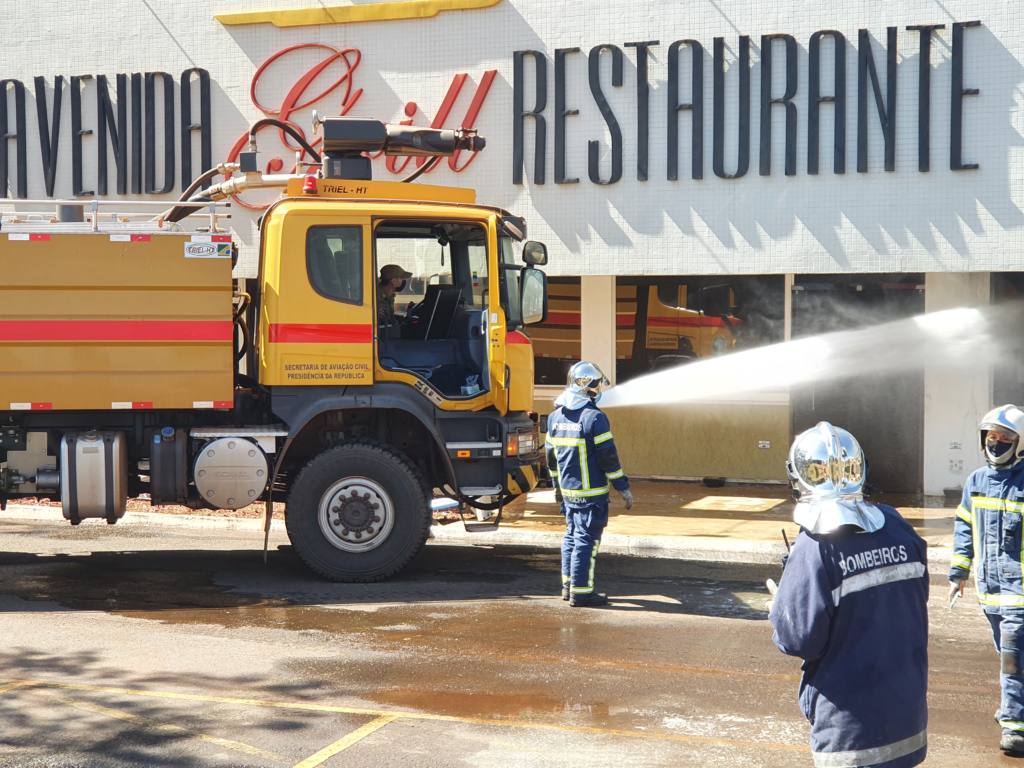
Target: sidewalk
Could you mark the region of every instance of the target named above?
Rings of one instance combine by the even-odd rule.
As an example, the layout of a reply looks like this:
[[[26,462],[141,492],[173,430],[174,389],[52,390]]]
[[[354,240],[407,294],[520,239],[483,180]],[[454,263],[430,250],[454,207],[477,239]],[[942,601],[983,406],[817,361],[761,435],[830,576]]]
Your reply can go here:
[[[711,489],[698,482],[637,481],[632,483],[635,499],[634,508],[626,513],[617,494],[612,493],[610,519],[601,543],[601,551],[647,556],[705,560],[723,562],[777,563],[786,549],[781,535],[784,529],[791,545],[799,530],[792,520],[793,500],[787,485],[733,485]],[[551,490],[538,490],[506,507],[499,530],[491,532],[467,534],[459,522],[434,527],[435,539],[477,543],[514,544],[559,547],[565,523]],[[896,507],[928,543],[930,560],[939,566],[949,562],[955,509],[909,506],[905,497],[878,498]]]
[[[793,504],[788,487],[777,485],[733,485],[711,489],[698,482],[636,481],[632,484],[636,501],[632,510],[626,513],[617,494],[612,494],[610,521],[601,542],[601,551],[639,556],[745,563],[778,563],[785,550],[781,533],[784,529],[791,545],[799,531],[791,519]],[[451,513],[432,527],[433,538],[439,542],[484,545],[517,545],[559,548],[565,524],[552,490],[538,490],[506,506],[499,529],[469,533]],[[129,512],[118,524],[156,525],[262,531],[262,505],[255,505],[231,514],[177,509],[142,511],[143,503],[133,501]],[[890,497],[878,499],[894,505],[928,543],[930,560],[936,568],[948,565],[955,509],[909,506],[906,499]],[[12,502],[0,518],[61,520],[60,505],[20,505]],[[281,507],[275,504],[274,532],[284,530]]]

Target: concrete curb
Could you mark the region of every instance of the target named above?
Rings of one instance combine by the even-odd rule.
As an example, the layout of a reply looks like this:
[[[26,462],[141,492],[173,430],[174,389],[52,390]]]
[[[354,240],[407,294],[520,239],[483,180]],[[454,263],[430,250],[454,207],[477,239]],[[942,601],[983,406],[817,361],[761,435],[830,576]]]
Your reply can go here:
[[[154,512],[129,512],[115,525],[122,526],[143,526],[150,525],[180,528],[233,530],[263,532],[263,520],[254,518],[228,517],[196,515],[182,515]],[[58,507],[27,505],[9,505],[6,511],[0,513],[0,522],[6,519],[50,521],[68,522],[63,517],[62,510]],[[276,518],[272,520],[271,531],[277,533],[285,533],[284,519]],[[83,525],[107,525],[103,520],[86,520]]]
[[[601,541],[601,552],[641,557],[763,564],[778,563],[784,551],[783,544],[742,540],[716,540],[712,542],[700,537],[668,536],[663,535],[651,536],[605,533]],[[433,527],[435,541],[484,545],[514,545],[561,549],[562,533],[508,528],[478,533],[466,533],[458,522],[447,525]]]
[[[709,539],[704,537],[632,535],[605,533],[601,541],[601,552],[633,556],[748,564],[779,564],[786,548],[782,543],[737,539]],[[483,545],[513,545],[560,549],[563,534],[552,531],[516,530],[512,527],[477,533],[467,533],[458,522],[443,526],[434,525],[432,529],[435,541]],[[930,547],[928,551],[929,564],[932,569],[949,566],[951,554],[950,547]]]
[[[778,564],[785,550],[783,543],[738,539],[709,539],[704,537],[631,535],[606,533],[601,542],[601,552],[631,556],[748,564]],[[562,532],[519,529],[509,526],[485,532],[466,532],[460,523],[455,522],[444,525],[434,524],[430,529],[435,542],[468,545],[530,546],[545,549],[561,549]],[[179,515],[155,512],[130,512],[117,525],[162,527],[262,532],[264,523],[261,519],[195,515]],[[33,520],[54,522],[63,521],[62,510],[56,507],[21,505],[12,505],[0,514],[0,519]],[[950,547],[930,547],[929,563],[933,570],[949,566],[951,551]],[[272,533],[286,533],[283,519],[274,518],[271,528]],[[102,521],[87,521],[87,524],[103,524]]]

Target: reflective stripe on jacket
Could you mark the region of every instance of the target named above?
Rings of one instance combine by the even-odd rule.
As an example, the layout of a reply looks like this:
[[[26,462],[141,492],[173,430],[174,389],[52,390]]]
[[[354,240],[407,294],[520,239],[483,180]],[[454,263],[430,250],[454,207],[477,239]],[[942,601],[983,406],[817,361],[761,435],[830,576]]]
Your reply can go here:
[[[1022,515],[1024,511],[1024,461],[1009,469],[1000,470],[984,467],[973,472],[965,484],[962,498],[956,512],[950,579],[966,579],[973,567],[979,601],[986,611],[998,612],[1004,609],[1024,609],[1024,589],[1022,585]]]
[[[597,406],[590,402],[578,409],[570,410],[559,406],[548,416],[545,443],[549,466],[554,480],[561,490],[563,501],[570,506],[581,506],[606,499],[609,492],[609,484],[621,491],[629,489],[629,482],[620,464],[608,418]]]
[[[770,614],[774,641],[783,652],[804,659],[799,698],[801,709],[811,724],[811,750],[816,768],[908,768],[924,761],[927,749],[927,612],[928,582],[926,544],[891,506],[878,505],[885,515],[886,525],[871,534],[849,527],[822,536],[801,532],[790,554]]]

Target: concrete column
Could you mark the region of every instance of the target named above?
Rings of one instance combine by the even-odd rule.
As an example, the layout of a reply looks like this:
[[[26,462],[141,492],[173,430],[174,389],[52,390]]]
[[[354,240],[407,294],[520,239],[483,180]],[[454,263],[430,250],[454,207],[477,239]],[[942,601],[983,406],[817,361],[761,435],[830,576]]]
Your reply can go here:
[[[924,387],[924,444],[923,483],[925,496],[941,497],[946,489],[962,488],[965,478],[983,461],[978,449],[977,420],[991,407],[992,374],[986,366],[976,370],[964,369],[951,374],[948,370],[926,369]],[[925,279],[925,305],[927,313],[959,307],[986,307],[990,302],[990,273],[928,273]]]
[[[581,350],[582,358],[596,363],[605,373],[612,384],[616,382],[616,278],[612,276],[582,276],[581,281]]]

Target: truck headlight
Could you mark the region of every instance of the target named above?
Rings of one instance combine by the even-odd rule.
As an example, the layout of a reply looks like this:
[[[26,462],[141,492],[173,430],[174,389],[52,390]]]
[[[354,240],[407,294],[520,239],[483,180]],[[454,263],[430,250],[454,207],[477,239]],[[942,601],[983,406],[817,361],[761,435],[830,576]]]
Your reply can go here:
[[[536,428],[528,432],[509,432],[506,444],[506,456],[519,456],[536,454],[540,447],[539,433]]]
[[[538,449],[538,439],[536,434],[532,432],[521,432],[519,435],[519,451],[520,455],[526,455],[535,453]]]

